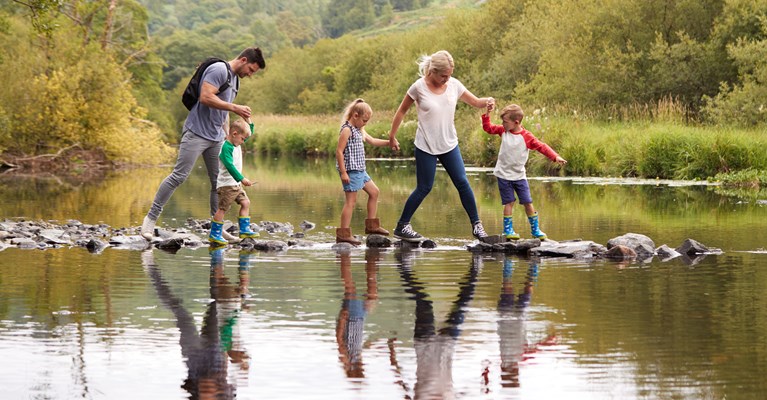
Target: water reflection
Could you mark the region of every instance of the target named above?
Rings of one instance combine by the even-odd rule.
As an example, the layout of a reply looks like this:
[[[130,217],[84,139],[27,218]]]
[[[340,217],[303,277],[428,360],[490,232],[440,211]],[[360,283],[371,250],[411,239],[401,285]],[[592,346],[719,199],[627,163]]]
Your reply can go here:
[[[498,303],[498,332],[500,348],[501,368],[500,380],[503,387],[510,388],[520,387],[520,364],[534,357],[534,353],[538,351],[539,346],[556,344],[556,335],[552,333],[539,342],[532,344],[528,341],[527,322],[527,311],[532,299],[533,290],[538,277],[539,265],[539,260],[535,259],[526,260],[528,266],[521,292],[515,295],[512,277],[514,270],[514,260],[507,256],[503,261],[503,272],[500,297]]]
[[[362,357],[364,342],[364,331],[365,317],[376,307],[378,296],[377,277],[378,267],[377,263],[380,259],[380,252],[376,249],[368,249],[365,254],[366,290],[364,296],[357,295],[357,287],[353,278],[351,256],[350,251],[338,251],[338,258],[344,288],[344,293],[342,301],[342,306],[337,319],[336,329],[339,357],[347,377],[352,378],[364,378],[364,365]]]
[[[433,304],[425,290],[425,285],[417,279],[413,266],[414,253],[410,250],[403,249],[396,254],[399,272],[407,293],[413,295],[409,298],[414,300],[416,318],[414,330],[414,345],[416,356],[416,381],[414,389],[414,399],[450,399],[455,398],[453,382],[453,360],[456,342],[461,332],[460,327],[464,320],[466,310],[474,295],[476,281],[483,266],[481,256],[477,255],[473,257],[467,272],[458,283],[459,291],[445,320],[445,326],[439,329],[436,328]]]
[[[243,307],[243,299],[249,296],[250,253],[243,251],[239,255],[238,278],[236,283],[231,283],[224,270],[224,248],[210,250],[210,272],[209,276],[211,301],[207,305],[199,332],[193,315],[183,304],[183,299],[174,294],[169,283],[163,278],[161,270],[154,260],[153,252],[149,249],[142,254],[142,263],[162,304],[173,313],[180,336],[179,341],[181,352],[187,367],[187,377],[181,386],[189,393],[191,399],[234,399],[237,395],[237,386],[246,384],[250,358],[243,344],[238,323]]]

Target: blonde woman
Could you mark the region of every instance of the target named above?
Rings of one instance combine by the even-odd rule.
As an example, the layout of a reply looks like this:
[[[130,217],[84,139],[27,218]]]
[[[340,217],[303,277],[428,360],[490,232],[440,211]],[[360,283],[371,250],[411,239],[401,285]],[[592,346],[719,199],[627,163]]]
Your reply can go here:
[[[425,240],[423,236],[413,230],[410,221],[414,213],[431,190],[433,185],[438,161],[442,164],[459,193],[462,204],[471,222],[473,236],[481,240],[487,236],[479,217],[474,195],[467,178],[464,164],[460,151],[454,119],[458,99],[476,108],[486,108],[494,106],[494,99],[490,97],[477,98],[458,80],[452,77],[455,62],[449,52],[442,50],[428,56],[421,56],[418,63],[420,78],[410,86],[393,119],[388,143],[393,150],[400,150],[396,135],[405,115],[412,105],[416,104],[418,119],[415,141],[415,151],[417,186],[408,198],[394,232],[395,237],[405,241],[418,242]]]

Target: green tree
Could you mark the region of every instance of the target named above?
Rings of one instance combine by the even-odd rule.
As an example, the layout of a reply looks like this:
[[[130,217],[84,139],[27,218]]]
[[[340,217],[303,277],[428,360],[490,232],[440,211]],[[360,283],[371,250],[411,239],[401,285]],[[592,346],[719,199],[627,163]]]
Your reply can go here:
[[[717,93],[719,86],[718,82],[725,78],[721,73],[720,63],[725,61],[709,42],[699,42],[685,34],[681,34],[676,44],[670,44],[663,39],[662,35],[658,34],[656,44],[649,50],[649,58],[652,64],[648,74],[648,91],[652,96],[649,100],[673,97],[680,100],[691,110],[696,110],[700,108],[704,96],[709,96]]]
[[[348,32],[366,27],[371,25],[375,19],[375,9],[372,0],[331,0],[328,4],[323,14],[322,24],[329,37],[333,38],[337,38]]]
[[[64,4],[64,0],[29,0],[25,1],[13,0],[11,4],[7,4],[2,7],[8,10],[21,12],[29,18],[34,29],[39,33],[50,36],[57,27],[55,20],[59,13],[61,8]],[[14,4],[20,8],[13,7]]]
[[[161,142],[162,134],[155,124],[146,122],[146,110],[137,103],[131,83],[131,75],[117,53],[103,47],[103,42],[85,39],[91,37],[97,18],[93,17],[86,23],[60,13],[52,23],[58,28],[47,33],[42,41],[37,31],[15,17],[10,17],[13,35],[0,35],[0,44],[13,57],[0,65],[0,72],[15,77],[7,82],[8,93],[1,98],[2,113],[13,137],[1,137],[0,147],[17,154],[35,154],[53,152],[76,143],[86,149],[102,151],[112,160],[146,163],[166,161],[171,150]]]
[[[728,47],[728,54],[734,59],[739,71],[739,83],[731,86],[723,82],[719,92],[716,96],[707,99],[706,114],[711,122],[733,121],[745,125],[755,125],[767,122],[767,39],[749,39],[742,38]],[[763,32],[767,37],[767,18],[763,26]]]

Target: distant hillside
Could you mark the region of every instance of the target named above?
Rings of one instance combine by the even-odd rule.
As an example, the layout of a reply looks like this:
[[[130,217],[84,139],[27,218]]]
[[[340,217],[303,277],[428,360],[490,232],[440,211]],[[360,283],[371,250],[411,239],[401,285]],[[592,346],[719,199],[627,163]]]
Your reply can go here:
[[[485,0],[438,0],[430,2],[427,7],[409,11],[396,12],[389,18],[382,17],[378,18],[374,24],[366,28],[350,32],[350,34],[360,37],[372,37],[383,34],[406,31],[419,28],[430,25],[443,18],[447,13],[457,10],[478,8]]]

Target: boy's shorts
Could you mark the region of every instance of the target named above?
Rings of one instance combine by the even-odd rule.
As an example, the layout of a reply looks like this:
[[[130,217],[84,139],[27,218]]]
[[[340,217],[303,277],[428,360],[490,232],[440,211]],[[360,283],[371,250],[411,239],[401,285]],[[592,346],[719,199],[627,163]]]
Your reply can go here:
[[[219,197],[218,204],[218,209],[223,210],[224,212],[228,211],[233,203],[241,204],[242,200],[248,200],[248,196],[240,184],[236,186],[225,186],[217,188],[217,192]]]
[[[512,181],[497,177],[498,185],[503,205],[511,203],[515,201],[515,191],[519,199],[519,204],[532,204],[532,199],[527,179],[516,180]]]
[[[365,171],[354,170],[352,171],[346,171],[349,176],[350,180],[349,184],[343,184],[343,190],[346,192],[356,192],[363,189],[365,184],[372,179]]]

